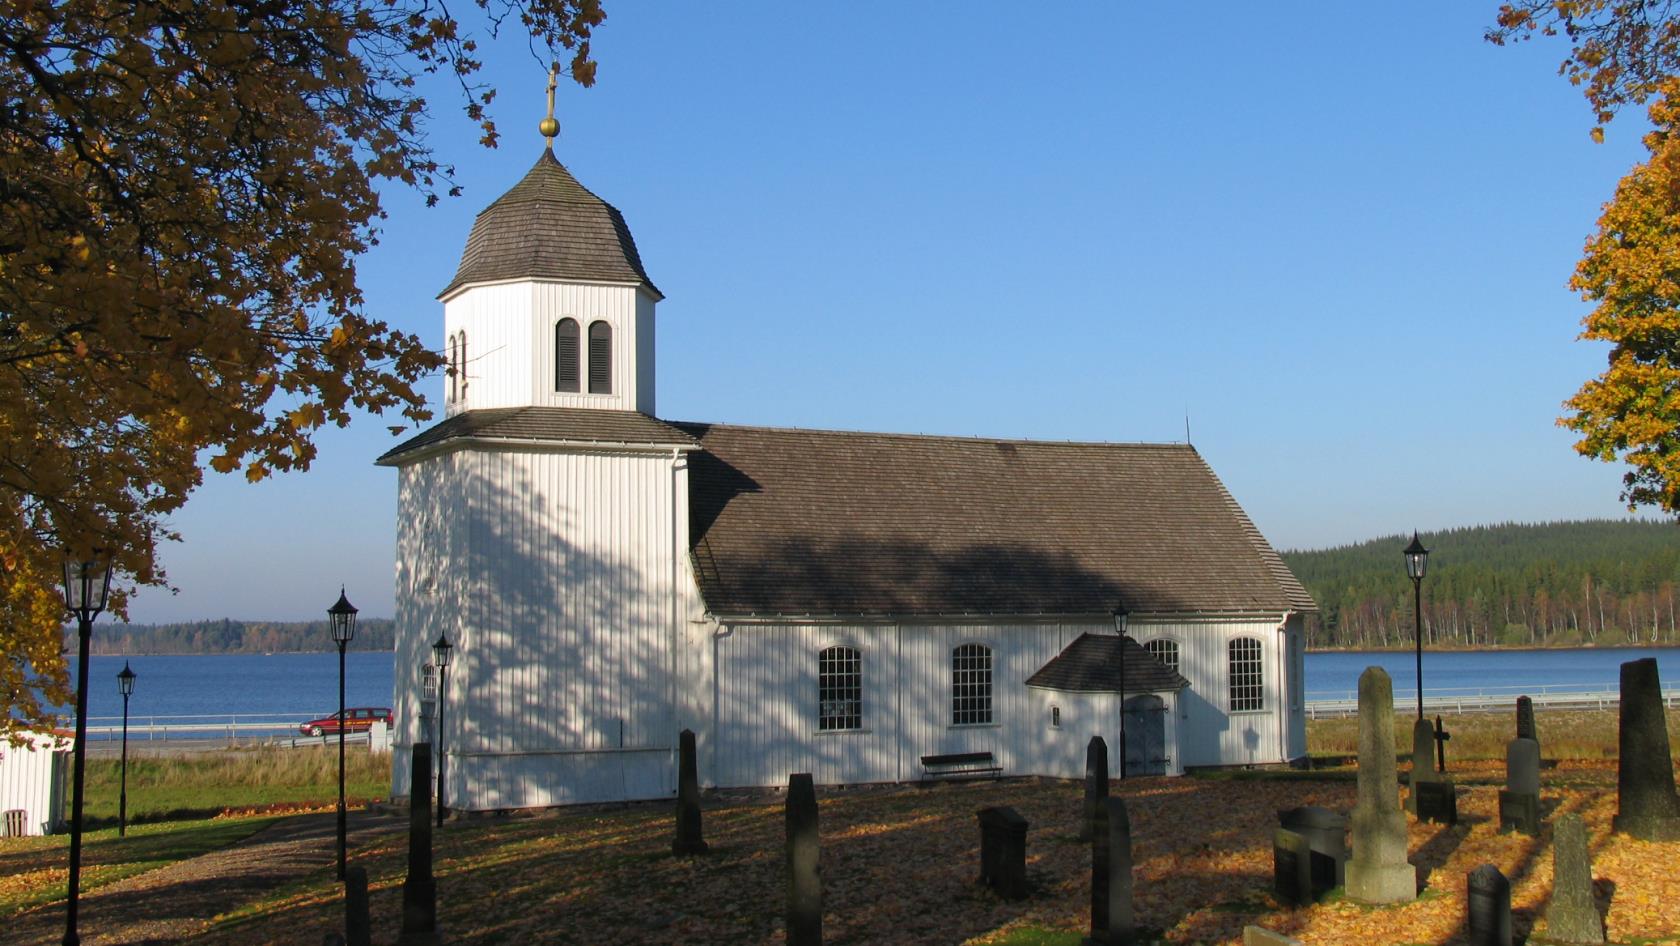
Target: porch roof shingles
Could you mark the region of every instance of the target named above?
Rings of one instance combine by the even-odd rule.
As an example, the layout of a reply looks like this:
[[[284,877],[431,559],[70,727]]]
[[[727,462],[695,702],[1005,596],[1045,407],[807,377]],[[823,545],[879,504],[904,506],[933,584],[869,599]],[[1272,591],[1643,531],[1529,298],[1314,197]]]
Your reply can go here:
[[[1155,658],[1134,640],[1113,635],[1095,635],[1086,633],[1077,638],[1024,682],[1028,686],[1067,691],[1139,693],[1181,689],[1190,685],[1184,677]]]

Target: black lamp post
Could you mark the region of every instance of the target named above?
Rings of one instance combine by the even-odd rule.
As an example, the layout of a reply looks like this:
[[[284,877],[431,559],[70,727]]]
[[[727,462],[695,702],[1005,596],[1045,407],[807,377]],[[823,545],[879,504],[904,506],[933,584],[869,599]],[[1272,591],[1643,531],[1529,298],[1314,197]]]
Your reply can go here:
[[[129,700],[134,688],[136,675],[125,660],[125,668],[117,674],[119,691],[123,699],[123,719],[120,779],[119,812],[119,836],[126,836],[126,751],[128,730]]]
[[[109,560],[97,550],[90,560],[80,560],[67,552],[63,568],[65,606],[77,617],[79,641],[78,672],[73,774],[73,793],[66,929],[63,946],[80,946],[77,927],[83,815],[88,667],[88,653],[93,619],[105,608],[108,602],[111,573]]]
[[[1429,550],[1422,545],[1415,530],[1410,544],[1403,551],[1408,575],[1414,584],[1414,611],[1416,630],[1415,638],[1416,644],[1417,708],[1419,720],[1423,719],[1423,695],[1421,645],[1422,639],[1421,616],[1421,582],[1425,575]]]
[[[347,819],[345,792],[345,675],[345,656],[347,644],[353,639],[357,609],[349,603],[341,586],[341,596],[328,610],[332,634],[338,650],[339,672],[338,746],[339,750],[338,771],[337,856],[338,877],[342,880],[346,874]]]
[[[446,687],[446,675],[453,647],[445,633],[440,632],[438,640],[433,644],[434,662],[438,670],[437,712],[438,712],[437,799],[436,825],[441,827],[446,816],[445,797],[445,755],[444,750]]]

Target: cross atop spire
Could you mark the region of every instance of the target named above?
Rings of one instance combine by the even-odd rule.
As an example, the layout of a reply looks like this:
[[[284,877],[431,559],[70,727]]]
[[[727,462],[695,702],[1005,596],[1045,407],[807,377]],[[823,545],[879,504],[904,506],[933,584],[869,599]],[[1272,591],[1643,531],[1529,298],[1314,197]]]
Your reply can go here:
[[[551,63],[547,87],[547,115],[539,125],[539,130],[546,140],[546,147],[552,151],[553,142],[559,131],[559,125],[554,116],[555,100],[555,93],[557,86],[558,62]]]

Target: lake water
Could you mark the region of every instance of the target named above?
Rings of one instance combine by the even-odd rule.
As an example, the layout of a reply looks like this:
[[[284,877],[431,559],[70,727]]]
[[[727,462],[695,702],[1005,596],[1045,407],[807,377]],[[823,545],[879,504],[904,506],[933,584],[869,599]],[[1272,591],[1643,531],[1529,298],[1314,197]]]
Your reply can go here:
[[[312,718],[332,712],[337,706],[337,653],[272,654],[268,655],[94,656],[90,662],[89,717],[94,725],[121,717],[122,705],[115,678],[127,660],[138,676],[130,704],[131,718],[273,714]],[[1512,650],[1424,653],[1424,680],[1428,694],[1506,693],[1617,690],[1621,662],[1644,657],[1658,658],[1660,674],[1667,687],[1680,687],[1680,648],[1630,648],[1626,649]],[[1306,689],[1308,700],[1350,698],[1356,694],[1358,676],[1367,666],[1378,665],[1390,672],[1397,696],[1414,692],[1414,656],[1411,652],[1330,652],[1306,654]],[[351,652],[346,657],[346,706],[387,706],[392,704],[393,655],[387,652]]]

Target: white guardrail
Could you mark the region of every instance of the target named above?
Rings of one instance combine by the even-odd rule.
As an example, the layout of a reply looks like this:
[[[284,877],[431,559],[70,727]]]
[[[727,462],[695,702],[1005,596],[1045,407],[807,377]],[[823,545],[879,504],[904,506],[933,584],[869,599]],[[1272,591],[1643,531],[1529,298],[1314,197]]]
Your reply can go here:
[[[316,717],[285,714],[241,714],[229,715],[129,716],[127,731],[130,743],[154,741],[217,740],[229,743],[262,742],[291,746],[338,743],[336,732],[319,736],[303,736],[300,726]],[[120,740],[123,731],[122,718],[118,717],[89,717],[86,732],[91,740]],[[345,733],[345,743],[366,744],[369,740],[368,731]],[[66,719],[66,729],[72,728],[75,722]]]
[[[1587,691],[1542,686],[1538,687],[1489,687],[1472,691],[1424,690],[1423,705],[1426,714],[1514,711],[1517,698],[1524,695],[1530,697],[1536,709],[1604,710],[1619,707],[1620,693],[1614,689]],[[1358,710],[1357,691],[1336,691],[1334,695],[1323,692],[1308,692],[1305,712],[1310,719],[1342,717],[1356,715]],[[1663,700],[1667,707],[1680,709],[1680,689],[1664,689]],[[1415,706],[1415,696],[1395,692],[1396,707]]]

